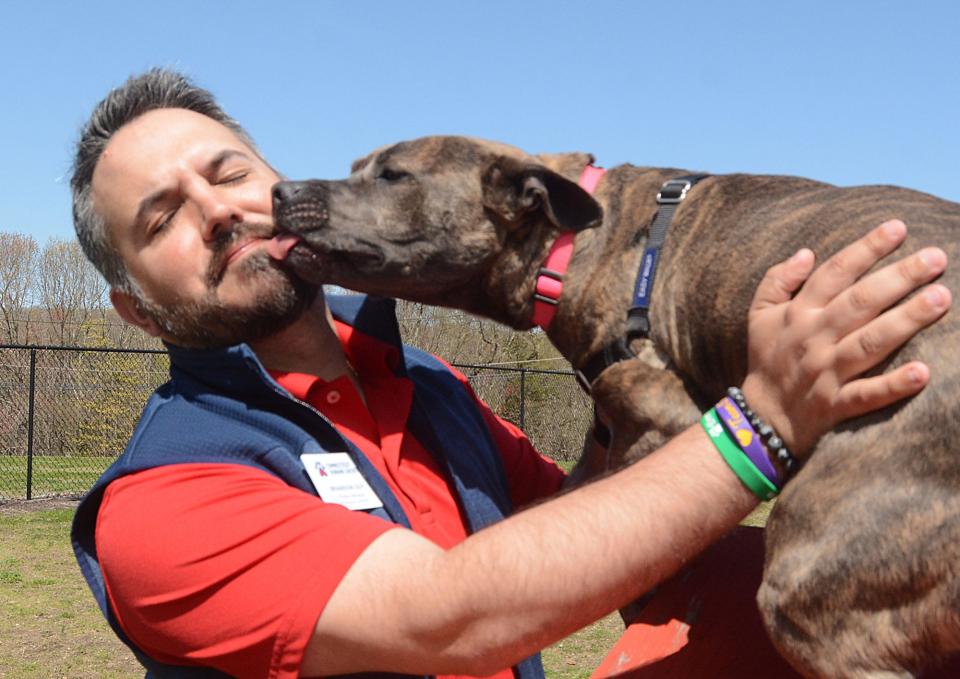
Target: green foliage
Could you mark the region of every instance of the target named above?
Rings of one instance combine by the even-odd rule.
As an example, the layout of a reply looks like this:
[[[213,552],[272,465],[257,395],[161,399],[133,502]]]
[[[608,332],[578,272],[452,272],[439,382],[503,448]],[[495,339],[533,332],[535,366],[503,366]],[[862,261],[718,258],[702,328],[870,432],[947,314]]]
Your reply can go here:
[[[19,559],[8,557],[0,561],[0,583],[5,584],[19,584],[24,580],[21,572],[21,563]]]
[[[591,404],[570,374],[546,374],[543,369],[568,373],[569,366],[542,331],[518,332],[488,320],[480,319],[460,311],[425,306],[407,302],[398,302],[398,316],[404,341],[436,354],[455,364],[472,364],[491,367],[462,368],[477,393],[499,416],[522,427],[537,449],[559,461],[576,459],[581,452],[584,434],[592,420]],[[521,376],[518,367],[531,370]]]
[[[155,385],[147,383],[146,376],[158,373],[158,356],[138,354],[85,352],[79,355],[75,373],[88,377],[76,388],[73,406],[77,416],[67,438],[67,446],[71,453],[82,456],[118,455],[125,447],[138,419],[144,403]]]

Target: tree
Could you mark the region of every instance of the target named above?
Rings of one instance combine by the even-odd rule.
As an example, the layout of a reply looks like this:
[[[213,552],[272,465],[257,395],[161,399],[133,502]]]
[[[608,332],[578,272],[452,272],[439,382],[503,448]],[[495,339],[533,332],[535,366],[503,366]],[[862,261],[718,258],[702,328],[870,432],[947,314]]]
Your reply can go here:
[[[39,253],[38,245],[32,236],[16,233],[0,233],[0,320],[2,320],[2,342],[14,344],[22,344],[30,341],[29,312],[33,296]]]
[[[431,306],[405,301],[397,301],[397,314],[402,336],[405,342],[443,357],[447,361],[465,363],[523,363],[557,358],[559,364],[563,366],[563,362],[544,334],[539,332],[518,332],[496,322],[471,315],[459,310]]]
[[[102,353],[84,352],[70,366],[71,391],[57,393],[59,417],[58,428],[65,433],[65,448],[70,454],[92,457],[116,457],[124,449],[137,422],[146,401],[154,389],[168,378],[169,360],[167,354],[140,354],[121,352]]]
[[[76,345],[83,343],[85,326],[93,318],[106,319],[107,284],[85,257],[77,241],[51,238],[44,247],[39,257],[38,300],[46,312],[52,331],[51,340],[61,344]]]
[[[539,331],[519,332],[489,320],[472,316],[460,311],[398,300],[397,313],[403,341],[435,354],[453,363],[470,364],[478,367],[462,368],[477,394],[500,416],[518,425],[522,423],[526,434],[540,451],[559,460],[572,460],[580,455],[584,433],[592,421],[592,411],[589,398],[579,387],[572,375],[535,372],[523,373],[502,368],[569,370],[569,365],[552,345],[545,333]]]

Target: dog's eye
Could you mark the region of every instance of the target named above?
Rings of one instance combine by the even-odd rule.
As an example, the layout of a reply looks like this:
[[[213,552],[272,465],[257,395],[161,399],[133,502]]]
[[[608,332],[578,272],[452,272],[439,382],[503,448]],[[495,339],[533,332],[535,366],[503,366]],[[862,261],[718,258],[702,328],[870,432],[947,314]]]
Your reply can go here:
[[[384,167],[379,172],[376,179],[388,182],[397,182],[412,177],[410,173],[400,170]]]

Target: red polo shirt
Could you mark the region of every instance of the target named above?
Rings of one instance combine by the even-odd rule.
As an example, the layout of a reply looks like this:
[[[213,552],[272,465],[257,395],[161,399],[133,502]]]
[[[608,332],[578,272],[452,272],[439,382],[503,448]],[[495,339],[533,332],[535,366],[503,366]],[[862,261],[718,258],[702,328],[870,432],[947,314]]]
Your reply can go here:
[[[123,477],[109,484],[99,514],[95,539],[109,599],[124,632],[154,659],[177,664],[189,659],[240,677],[296,677],[305,647],[325,604],[352,563],[374,538],[396,526],[362,512],[353,512],[293,488],[266,472],[237,464],[186,464],[165,466]],[[367,405],[346,376],[328,383],[314,376],[294,373],[273,373],[282,386],[323,413],[375,465],[403,507],[413,529],[446,549],[467,537],[465,523],[453,493],[440,466],[406,428],[414,385],[392,371],[400,359],[399,350],[338,323],[339,338],[362,386]],[[539,456],[519,429],[499,418],[477,400],[505,465],[515,507],[557,492],[564,474],[551,461]],[[472,395],[466,378],[456,373]],[[509,670],[496,676],[513,676]]]

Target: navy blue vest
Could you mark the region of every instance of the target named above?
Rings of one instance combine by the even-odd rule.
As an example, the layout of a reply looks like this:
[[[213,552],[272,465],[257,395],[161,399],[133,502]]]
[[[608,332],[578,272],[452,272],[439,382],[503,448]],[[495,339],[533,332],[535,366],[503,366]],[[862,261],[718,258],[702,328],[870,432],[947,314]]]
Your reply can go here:
[[[299,457],[302,453],[348,451],[364,477],[383,502],[383,507],[368,512],[409,528],[409,521],[385,481],[368,459],[313,408],[295,399],[270,377],[248,346],[242,344],[225,349],[196,351],[170,346],[171,380],[155,390],[124,453],[105,471],[79,505],[72,527],[72,542],[79,565],[108,623],[147,669],[147,678],[207,679],[226,676],[212,669],[164,664],[151,659],[122,632],[109,605],[95,546],[95,523],[105,489],[112,480],[131,473],[168,464],[207,462],[244,464],[272,473],[293,487],[317,495]],[[403,345],[403,360],[396,372],[414,381],[414,396],[407,427],[448,473],[471,533],[507,516],[512,510],[504,469],[480,411],[454,375],[439,361],[425,352]],[[333,316],[370,336],[401,346],[392,300],[357,296],[327,296]],[[538,654],[513,668],[520,679],[544,677]],[[397,677],[391,674],[361,676]]]

